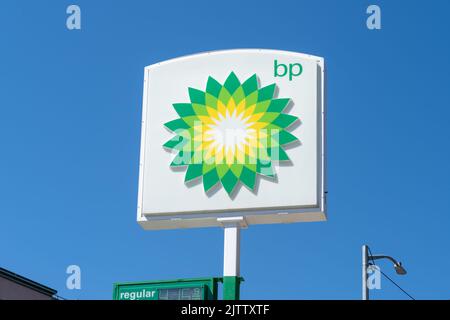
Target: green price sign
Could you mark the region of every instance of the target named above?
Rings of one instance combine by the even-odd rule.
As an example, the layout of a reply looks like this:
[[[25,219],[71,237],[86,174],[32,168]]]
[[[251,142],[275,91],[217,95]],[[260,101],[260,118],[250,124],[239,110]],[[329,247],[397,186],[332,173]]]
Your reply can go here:
[[[147,282],[125,283],[118,283],[114,284],[114,288],[113,299],[116,300],[217,300],[217,284],[222,278],[199,278],[197,279],[183,279]]]

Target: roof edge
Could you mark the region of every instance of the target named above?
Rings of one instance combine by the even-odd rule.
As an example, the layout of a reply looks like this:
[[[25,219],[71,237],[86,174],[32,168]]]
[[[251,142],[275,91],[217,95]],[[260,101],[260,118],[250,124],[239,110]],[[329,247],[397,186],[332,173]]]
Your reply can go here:
[[[0,277],[2,277],[20,284],[41,293],[48,296],[52,296],[56,295],[57,291],[57,290],[51,288],[41,284],[37,282],[22,276],[8,270],[0,267]]]

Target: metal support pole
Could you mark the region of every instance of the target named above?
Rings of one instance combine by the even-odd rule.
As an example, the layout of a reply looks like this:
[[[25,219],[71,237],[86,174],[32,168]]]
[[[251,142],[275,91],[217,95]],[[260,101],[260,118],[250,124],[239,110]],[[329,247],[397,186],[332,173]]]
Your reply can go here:
[[[369,300],[368,278],[368,274],[367,272],[369,265],[368,266],[369,261],[368,246],[363,244],[362,249],[362,300]]]
[[[222,218],[217,220],[222,223],[224,230],[224,253],[223,276],[223,300],[239,300],[240,292],[240,280],[241,282],[240,273],[240,230],[242,226],[246,226],[245,221],[243,217],[236,218]]]
[[[224,285],[223,298],[225,300],[239,300],[239,287],[240,265],[240,226],[226,226],[224,229],[224,255],[223,284]]]

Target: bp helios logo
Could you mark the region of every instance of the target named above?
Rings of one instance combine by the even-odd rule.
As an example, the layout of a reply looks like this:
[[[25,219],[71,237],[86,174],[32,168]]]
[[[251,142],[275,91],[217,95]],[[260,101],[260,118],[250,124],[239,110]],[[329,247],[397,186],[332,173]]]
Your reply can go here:
[[[241,183],[249,189],[254,192],[258,175],[276,179],[276,173],[274,167],[274,162],[289,161],[289,157],[284,149],[286,145],[299,140],[289,132],[288,128],[299,119],[295,116],[283,112],[291,100],[287,98],[274,99],[276,85],[273,84],[260,88],[256,74],[241,83],[235,73],[231,72],[225,81],[223,85],[212,77],[208,78],[205,91],[192,88],[188,88],[190,102],[172,104],[179,118],[164,124],[166,128],[175,133],[174,137],[163,145],[177,154],[169,166],[174,167],[187,167],[184,179],[186,183],[201,178],[205,192],[209,192],[216,186],[222,185],[231,198],[237,185]],[[294,70],[289,66],[290,79]]]

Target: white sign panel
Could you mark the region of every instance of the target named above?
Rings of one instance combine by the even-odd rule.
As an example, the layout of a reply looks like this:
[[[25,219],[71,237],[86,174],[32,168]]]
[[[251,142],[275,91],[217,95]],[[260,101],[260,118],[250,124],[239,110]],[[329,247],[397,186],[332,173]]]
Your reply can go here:
[[[158,63],[145,68],[138,206],[138,222],[146,229],[159,229],[221,226],[220,218],[242,216],[246,224],[284,223],[304,221],[322,221],[326,219],[325,205],[324,138],[324,59],[319,57],[284,51],[250,49],[210,52],[183,57]]]

